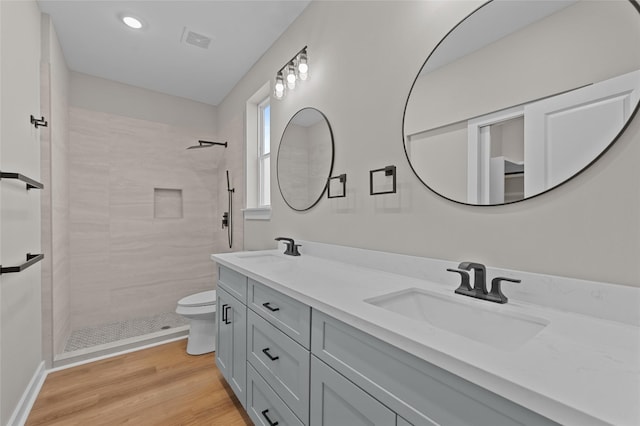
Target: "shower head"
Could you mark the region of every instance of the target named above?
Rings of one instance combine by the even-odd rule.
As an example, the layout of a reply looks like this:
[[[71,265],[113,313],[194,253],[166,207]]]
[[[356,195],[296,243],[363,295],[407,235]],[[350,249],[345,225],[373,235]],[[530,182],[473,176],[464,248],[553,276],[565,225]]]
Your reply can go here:
[[[225,140],[225,142],[215,142],[199,140],[199,145],[192,146],[185,148],[187,149],[191,149],[206,148],[211,147],[217,145],[224,146],[226,149],[228,144]]]

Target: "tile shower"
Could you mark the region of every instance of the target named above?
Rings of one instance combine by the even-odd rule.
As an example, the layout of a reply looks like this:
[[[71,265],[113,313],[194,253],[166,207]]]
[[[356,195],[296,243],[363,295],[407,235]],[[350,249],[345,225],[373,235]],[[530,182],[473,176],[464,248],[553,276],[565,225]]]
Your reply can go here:
[[[69,214],[68,231],[69,270],[68,330],[64,335],[64,342],[54,342],[56,353],[54,359],[63,359],[77,351],[87,352],[93,347],[117,346],[118,341],[130,341],[142,335],[154,335],[186,329],[187,321],[174,313],[177,300],[189,294],[214,288],[215,270],[209,258],[210,253],[224,250],[226,233],[219,232],[219,219],[225,206],[219,204],[219,167],[224,167],[224,149],[184,150],[196,140],[212,136],[192,129],[72,106],[69,110],[68,163]],[[54,296],[52,304],[64,303],[64,298]]]

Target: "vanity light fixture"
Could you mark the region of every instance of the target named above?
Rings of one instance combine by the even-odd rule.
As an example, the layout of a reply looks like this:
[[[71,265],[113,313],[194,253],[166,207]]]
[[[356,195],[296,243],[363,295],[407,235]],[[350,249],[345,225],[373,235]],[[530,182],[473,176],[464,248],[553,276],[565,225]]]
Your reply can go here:
[[[132,16],[122,16],[122,20],[124,24],[133,29],[140,29],[144,26],[143,25],[141,20]]]
[[[307,46],[304,46],[293,58],[280,68],[276,75],[274,87],[274,95],[276,99],[283,99],[287,90],[294,90],[299,80],[300,81],[304,81],[308,79],[309,73]]]

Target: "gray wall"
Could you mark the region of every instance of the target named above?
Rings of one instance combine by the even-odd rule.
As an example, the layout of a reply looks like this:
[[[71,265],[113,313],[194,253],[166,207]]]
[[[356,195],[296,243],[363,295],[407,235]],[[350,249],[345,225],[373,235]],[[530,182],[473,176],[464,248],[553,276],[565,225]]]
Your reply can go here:
[[[275,247],[273,238],[280,235],[331,243],[453,260],[476,260],[492,266],[638,286],[640,282],[640,192],[637,188],[640,172],[635,163],[640,156],[640,120],[636,118],[615,145],[592,167],[573,180],[549,193],[517,204],[497,207],[474,207],[454,204],[435,195],[421,184],[410,169],[403,150],[402,129],[403,109],[412,83],[427,55],[453,26],[482,2],[341,2],[313,2],[240,82],[218,108],[221,131],[236,143],[243,141],[243,113],[246,100],[264,83],[273,79],[277,70],[304,45],[309,45],[310,78],[283,99],[272,103],[271,141],[278,141],[290,117],[299,109],[309,106],[316,107],[325,113],[334,131],[336,150],[334,171],[348,173],[348,198],[335,200],[325,199],[309,212],[297,213],[285,206],[276,187],[272,189],[272,219],[268,221],[246,221],[245,226],[245,250]],[[398,167],[398,195],[368,196],[368,170],[394,164]],[[275,160],[271,174],[275,178]]]

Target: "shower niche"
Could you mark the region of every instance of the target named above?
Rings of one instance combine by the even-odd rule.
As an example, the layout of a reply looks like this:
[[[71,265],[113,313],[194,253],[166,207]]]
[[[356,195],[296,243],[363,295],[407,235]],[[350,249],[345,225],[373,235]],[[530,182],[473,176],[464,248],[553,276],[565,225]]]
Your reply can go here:
[[[183,202],[182,189],[154,188],[154,218],[161,219],[181,219],[183,216]]]

